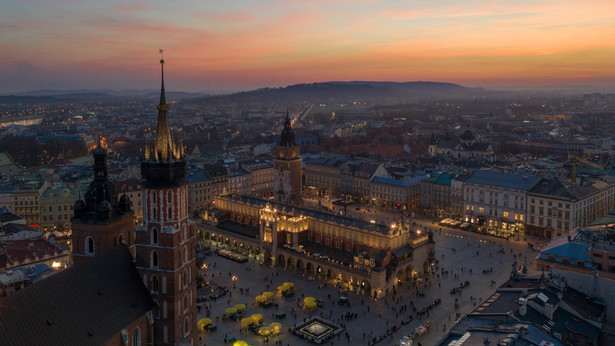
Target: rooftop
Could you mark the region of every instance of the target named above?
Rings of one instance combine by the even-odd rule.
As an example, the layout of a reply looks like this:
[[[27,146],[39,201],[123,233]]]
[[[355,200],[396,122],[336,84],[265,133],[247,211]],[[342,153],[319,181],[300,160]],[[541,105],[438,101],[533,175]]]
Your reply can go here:
[[[240,195],[228,195],[220,197],[264,208],[268,204],[273,208],[289,214],[300,215],[327,222],[332,222],[349,227],[354,227],[369,232],[376,232],[387,236],[391,230],[388,225],[380,224],[375,224],[356,219],[341,216],[320,211],[293,206],[286,205],[279,203],[255,197]]]
[[[153,302],[135,268],[131,254],[126,246],[122,245],[38,282],[0,300],[0,334],[3,338],[3,343],[12,345],[39,344],[43,340],[46,345],[70,345],[103,344],[128,325],[153,308]]]
[[[532,175],[518,175],[514,174],[482,170],[476,170],[464,182],[514,189],[528,191],[539,181],[540,177]]]

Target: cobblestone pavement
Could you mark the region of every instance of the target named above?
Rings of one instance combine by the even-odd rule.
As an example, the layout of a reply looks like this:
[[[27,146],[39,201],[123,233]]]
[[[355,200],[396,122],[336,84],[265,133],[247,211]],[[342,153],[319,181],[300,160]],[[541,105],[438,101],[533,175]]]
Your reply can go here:
[[[214,255],[205,258],[208,269],[204,269],[207,280],[229,288],[230,292],[215,301],[204,302],[211,310],[211,316],[219,330],[202,335],[201,345],[223,345],[225,335],[233,336],[252,345],[264,345],[264,340],[250,332],[242,335],[239,322],[221,319],[225,309],[239,303],[247,304],[246,316],[256,313],[263,314],[265,323],[282,322],[282,333],[268,341],[273,345],[278,341],[285,345],[307,345],[311,344],[287,331],[291,325],[309,316],[297,307],[297,300],[309,295],[324,300],[324,306],[315,310],[313,314],[332,315],[331,320],[344,324],[351,340],[343,334],[325,343],[343,345],[367,345],[369,339],[385,334],[386,330],[412,315],[414,320],[383,340],[378,345],[396,345],[403,335],[409,335],[420,323],[431,322],[431,330],[414,340],[424,345],[431,345],[444,334],[443,328],[450,329],[457,313],[464,316],[509,278],[512,263],[521,256],[521,264],[525,261],[530,265],[537,253],[530,250],[524,242],[509,241],[469,232],[431,225],[431,220],[417,220],[422,227],[432,227],[435,231],[437,267],[433,274],[427,277],[426,283],[418,288],[407,283],[400,286],[396,294],[376,301],[349,292],[350,307],[337,305],[336,301],[340,294],[339,289],[329,285],[319,290],[321,282],[308,279],[297,272],[260,265],[252,260],[242,264]],[[253,305],[254,298],[265,290],[273,291],[286,280],[295,283],[295,296],[291,298],[274,297],[273,301],[278,307],[263,308]],[[423,316],[418,317],[411,304],[419,311],[439,298],[443,301]],[[451,290],[467,280],[471,284],[459,294],[450,294]],[[358,318],[347,321],[340,317],[347,312],[356,313]],[[272,316],[278,312],[286,312],[286,319],[278,320]],[[492,272],[483,275],[483,269],[492,268]],[[237,278],[234,289],[231,278],[234,274]],[[206,316],[203,308],[199,314],[199,319]],[[400,308],[405,305],[407,310],[400,313]],[[442,275],[442,270],[448,271],[448,275]],[[455,299],[458,299],[458,306],[455,310]],[[291,313],[291,308],[295,310],[296,314]],[[497,285],[491,285],[492,279]]]

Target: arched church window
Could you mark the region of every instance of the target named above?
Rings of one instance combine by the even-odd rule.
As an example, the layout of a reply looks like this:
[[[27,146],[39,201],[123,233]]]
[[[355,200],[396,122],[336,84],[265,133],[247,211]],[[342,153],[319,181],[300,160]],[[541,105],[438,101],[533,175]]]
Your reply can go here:
[[[159,264],[158,258],[158,254],[157,251],[153,250],[151,253],[151,266],[155,268],[157,268]]]
[[[154,292],[158,292],[158,280],[157,276],[153,275],[152,278],[152,291]]]
[[[94,255],[94,250],[95,252],[94,245],[94,241],[92,237],[88,236],[89,237],[86,237],[85,247],[87,256],[88,255]]]
[[[141,346],[141,335],[140,328],[138,327],[136,327],[133,333],[132,340],[132,345],[135,346]]]

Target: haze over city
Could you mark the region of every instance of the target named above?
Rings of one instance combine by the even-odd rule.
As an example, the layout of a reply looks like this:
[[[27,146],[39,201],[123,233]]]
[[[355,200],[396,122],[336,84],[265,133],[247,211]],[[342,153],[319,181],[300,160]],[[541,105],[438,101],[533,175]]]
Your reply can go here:
[[[440,1],[436,2],[359,0],[353,1],[173,1],[53,1],[29,0],[6,2],[0,14],[0,39],[3,49],[0,59],[0,90],[3,94],[39,89],[154,89],[157,65],[150,62],[159,49],[164,47],[168,65],[168,90],[223,92],[336,80],[439,81],[456,83],[466,86],[498,87],[519,86],[580,86],[588,91],[601,91],[615,81],[613,38],[615,34],[615,3],[611,1],[466,1]]]
[[[300,0],[170,1],[16,0],[0,4],[0,346],[43,345],[207,345],[516,346],[615,345],[615,26],[615,1],[539,1]]]

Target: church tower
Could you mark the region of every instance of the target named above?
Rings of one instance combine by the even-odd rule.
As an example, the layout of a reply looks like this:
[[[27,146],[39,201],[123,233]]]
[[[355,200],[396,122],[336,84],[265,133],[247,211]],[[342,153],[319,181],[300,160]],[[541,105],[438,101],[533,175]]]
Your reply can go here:
[[[164,60],[160,60],[162,76],[160,102],[156,107],[158,114],[155,143],[146,143],[141,169],[143,192],[143,225],[136,230],[136,253],[135,264],[154,302],[154,340],[156,345],[174,344],[180,339],[196,346],[196,324],[197,320],[196,299],[196,264],[195,247],[196,241],[194,227],[189,220],[187,185],[184,179],[186,172],[186,160],[182,143],[175,143],[170,130],[168,115],[170,107],[166,102],[164,83]]]
[[[107,164],[107,152],[100,143],[93,151],[94,161],[94,179],[90,184],[85,195],[85,200],[79,198],[74,205],[74,215],[72,219],[72,261],[73,265],[77,264],[115,247],[121,243],[125,244],[133,255],[135,254],[134,241],[135,228],[134,215],[129,197],[125,194],[118,198],[113,184],[108,181]]]
[[[276,202],[285,203],[300,204],[302,200],[301,198],[302,178],[302,161],[300,157],[300,146],[296,145],[295,141],[295,137],[288,111],[286,117],[283,132],[282,130],[280,143],[275,149],[273,190]]]

